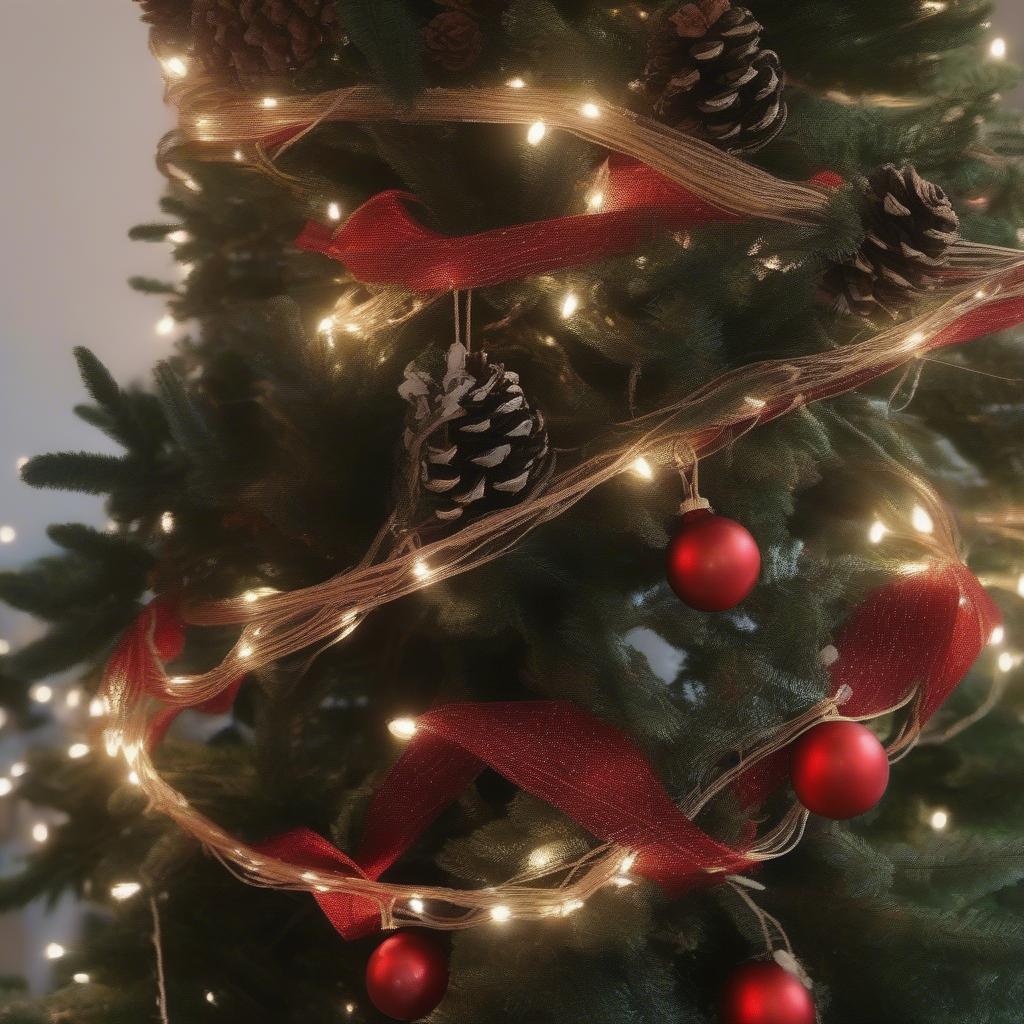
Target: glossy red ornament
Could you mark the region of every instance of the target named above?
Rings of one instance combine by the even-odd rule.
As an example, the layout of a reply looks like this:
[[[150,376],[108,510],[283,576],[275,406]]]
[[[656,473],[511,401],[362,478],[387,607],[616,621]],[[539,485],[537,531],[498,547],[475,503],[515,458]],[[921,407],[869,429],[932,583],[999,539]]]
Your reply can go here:
[[[723,611],[735,607],[750,593],[757,581],[761,563],[760,552],[752,535],[740,524],[728,518],[716,515],[709,509],[698,509],[684,514],[679,527],[669,544],[667,552],[667,580],[678,597],[689,606],[702,611]]]
[[[444,997],[448,986],[449,970],[447,956],[435,939],[416,931],[401,931],[382,942],[369,958],[366,971],[366,985],[369,998],[381,1013],[400,1021],[412,1021],[426,1016],[436,1008]]]
[[[760,961],[744,964],[735,970],[723,990],[719,1014],[720,1024],[815,1024],[815,1006],[808,990],[797,976],[773,962]]]
[[[889,779],[889,763],[884,747],[869,729],[857,722],[841,721],[828,721],[813,727],[794,743],[791,756],[791,780],[798,799],[809,811],[831,819],[848,819],[863,813],[875,806],[883,796]]]

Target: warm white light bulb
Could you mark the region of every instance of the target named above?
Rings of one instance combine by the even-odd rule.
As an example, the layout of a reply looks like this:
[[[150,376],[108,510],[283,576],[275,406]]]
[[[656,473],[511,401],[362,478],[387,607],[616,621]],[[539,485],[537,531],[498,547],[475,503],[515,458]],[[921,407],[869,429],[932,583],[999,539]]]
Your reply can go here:
[[[948,826],[949,820],[949,815],[947,811],[939,809],[930,814],[929,823],[932,828],[937,831],[943,830]]]
[[[0,638],[0,656],[6,655],[10,653],[11,647],[10,642],[3,638]]]
[[[44,949],[44,956],[50,960],[54,960],[62,958],[66,952],[65,948],[60,943],[54,942],[50,942]]]
[[[0,526],[0,543],[5,544],[13,543],[17,537],[17,533],[14,527],[9,525]]]
[[[409,739],[417,732],[417,726],[415,720],[410,717],[400,717],[389,722],[387,727],[390,733],[397,738],[405,740]]]
[[[647,481],[653,480],[654,476],[654,470],[647,458],[640,456],[630,466],[630,470],[643,479]]]
[[[14,787],[12,781],[6,777],[0,777],[0,797],[4,797],[8,795],[12,792]]]
[[[511,911],[507,906],[499,905],[491,908],[490,913],[491,918],[498,923],[503,923],[509,921],[512,915]]]
[[[168,73],[174,77],[181,78],[187,76],[188,68],[185,59],[179,56],[173,56],[166,59],[162,62],[164,68]]]
[[[49,837],[49,830],[47,825],[42,822],[37,822],[32,826],[31,833],[32,838],[36,843],[41,844],[45,843]]]
[[[261,104],[265,109],[275,109],[278,105],[278,98],[271,96],[267,96],[262,99]]]
[[[205,996],[205,1001],[211,1005],[216,1005],[217,1002],[215,994],[211,991],[206,991]]]
[[[174,531],[176,523],[173,513],[169,511],[165,511],[161,516],[160,521],[161,530],[166,534],[170,534]]]
[[[426,562],[420,559],[414,563],[412,571],[414,576],[422,580],[429,578],[433,570],[428,566]]]
[[[240,149],[235,149],[233,153],[233,159],[237,162],[243,162],[245,158],[244,152]]]
[[[254,653],[252,646],[247,643],[242,643],[237,649],[237,654],[240,659],[249,659]]]
[[[425,907],[424,901],[421,898],[413,896],[409,901],[409,906],[412,911],[417,914],[423,914]]]
[[[69,708],[75,709],[81,705],[82,699],[82,690],[76,687],[69,691],[68,692],[65,697],[65,705]]]
[[[106,714],[106,706],[104,700],[101,698],[97,697],[90,700],[88,712],[90,717],[96,718],[101,717]]]
[[[137,882],[123,882],[117,883],[111,887],[110,892],[111,897],[118,901],[125,901],[136,895],[141,889],[141,885]]]
[[[921,533],[929,534],[933,532],[934,528],[933,519],[926,509],[921,506],[915,506],[912,511],[911,520],[912,525],[915,530]]]
[[[628,874],[635,864],[636,858],[636,854],[634,853],[626,856],[621,863],[619,868],[620,874]]]
[[[536,121],[529,126],[527,134],[527,140],[530,145],[538,145],[544,138],[546,134],[546,124],[542,121]]]
[[[318,323],[318,332],[324,334],[330,334],[333,330],[335,326],[335,320],[331,317],[325,317]]]
[[[530,853],[527,859],[530,866],[536,869],[541,869],[549,865],[554,859],[554,850],[548,846],[543,846],[535,849]]]
[[[16,461],[16,470],[20,473],[23,468],[27,465],[30,460],[28,456],[20,456]]]
[[[182,244],[188,241],[190,237],[187,231],[180,229],[169,233],[167,236],[167,240],[173,244]]]
[[[335,221],[340,221],[342,214],[342,212],[340,204],[336,202],[329,202],[327,210],[328,219]]]
[[[87,743],[78,742],[70,746],[67,751],[69,758],[76,760],[83,758],[89,754],[90,748]]]
[[[989,48],[990,55],[995,59],[1000,60],[1005,58],[1007,54],[1007,44],[1005,39],[1001,37],[996,37],[991,42]]]
[[[590,210],[595,211],[599,211],[602,207],[604,203],[604,195],[601,191],[596,191],[591,193],[587,200],[587,204]]]
[[[90,981],[90,974],[83,972],[77,972],[72,977],[73,981],[78,984],[88,984]]]
[[[140,778],[137,771],[133,770],[128,773],[127,779],[130,784],[134,786],[140,786]]]
[[[578,296],[574,292],[569,292],[564,297],[561,306],[561,316],[566,319],[572,317],[578,309],[580,304]]]
[[[879,520],[875,520],[869,529],[868,534],[869,541],[873,544],[880,544],[889,531],[885,524]]]
[[[346,1014],[352,1015],[355,1011],[356,1007],[354,1003],[350,1002],[347,1002],[344,1007]]]
[[[48,684],[35,684],[30,688],[29,693],[30,698],[37,703],[44,704],[49,703],[53,697],[53,690]]]
[[[595,103],[591,101],[584,104],[580,109],[580,113],[585,117],[591,119],[595,119],[599,117],[601,113],[599,106]]]
[[[516,76],[508,80],[506,84],[509,88],[518,89],[525,88],[526,84],[525,80],[521,77]]]
[[[566,916],[580,909],[584,906],[584,902],[578,899],[574,899],[565,902],[560,909],[561,916]]]
[[[9,771],[12,778],[19,778],[24,776],[28,770],[27,763],[20,761],[11,765]]]
[[[1005,672],[1009,672],[1015,667],[1016,659],[1014,655],[1007,651],[1003,651],[998,657],[997,664],[1000,671]]]
[[[176,322],[170,314],[164,316],[156,323],[155,328],[156,333],[161,336],[167,336],[174,332]]]

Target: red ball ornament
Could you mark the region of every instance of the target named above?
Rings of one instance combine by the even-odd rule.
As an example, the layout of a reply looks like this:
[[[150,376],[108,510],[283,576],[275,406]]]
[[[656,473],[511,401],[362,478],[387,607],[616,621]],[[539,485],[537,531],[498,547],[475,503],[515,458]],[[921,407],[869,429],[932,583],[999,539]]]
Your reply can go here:
[[[797,976],[773,962],[759,961],[745,964],[734,971],[723,992],[720,1004],[720,1024],[815,1024],[815,1007],[810,993]]]
[[[423,933],[415,931],[401,931],[382,942],[372,954],[367,964],[366,977],[367,994],[380,1013],[401,1021],[412,1021],[426,1016],[436,1008],[444,997],[448,986],[449,972],[447,957],[436,941]]]
[[[685,513],[667,549],[667,580],[678,597],[689,606],[702,611],[723,611],[735,607],[751,592],[758,578],[761,562],[760,553],[754,538],[742,525],[730,519],[716,515],[709,509],[699,509]]]
[[[826,721],[812,728],[794,743],[791,756],[791,780],[798,799],[809,811],[831,819],[848,819],[868,811],[877,804],[884,794],[889,778],[889,764],[885,748],[872,732],[860,723],[847,721]]]

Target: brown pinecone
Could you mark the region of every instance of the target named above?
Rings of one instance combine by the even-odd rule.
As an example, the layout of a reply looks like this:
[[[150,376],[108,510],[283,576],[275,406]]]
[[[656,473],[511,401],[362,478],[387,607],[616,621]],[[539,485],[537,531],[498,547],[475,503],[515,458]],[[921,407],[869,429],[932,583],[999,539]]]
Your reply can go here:
[[[491,363],[484,352],[467,353],[465,346],[456,342],[449,349],[444,372],[430,372],[410,363],[399,392],[411,405],[404,441],[407,448],[430,423],[443,415],[449,418],[429,436],[420,449],[420,474],[423,491],[437,518],[446,522],[460,518],[466,512],[482,512],[516,504],[543,482],[552,464],[543,414],[531,408],[516,374],[505,369],[504,365]]]
[[[191,0],[135,0],[140,5],[142,20],[151,25],[157,39],[168,43],[179,43],[187,39],[191,20],[192,6]]]
[[[713,144],[730,153],[755,152],[770,142],[784,128],[788,108],[783,99],[784,77],[777,53],[760,47],[761,26],[746,8],[731,4],[729,0],[698,0],[685,4],[656,24],[642,81],[657,117],[670,125]]]
[[[865,218],[866,237],[857,253],[847,262],[833,264],[825,273],[823,286],[838,310],[868,317],[881,310],[895,318],[919,294],[934,287],[934,272],[947,264],[949,247],[959,238],[959,219],[944,191],[936,185],[922,178],[911,165],[901,170],[890,164],[878,169],[869,177]]]
[[[243,84],[312,68],[327,45],[340,40],[342,35],[333,0],[194,0],[192,23],[195,50],[209,71],[221,78],[233,78]]]
[[[483,34],[477,21],[466,10],[452,9],[436,14],[423,30],[425,48],[429,57],[448,71],[455,72],[467,70],[476,64],[483,50]]]

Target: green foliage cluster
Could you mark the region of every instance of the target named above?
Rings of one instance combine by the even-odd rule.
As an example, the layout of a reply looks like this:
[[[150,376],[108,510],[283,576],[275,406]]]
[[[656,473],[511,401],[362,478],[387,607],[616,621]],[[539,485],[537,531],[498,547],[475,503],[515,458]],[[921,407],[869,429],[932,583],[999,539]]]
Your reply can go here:
[[[1000,336],[925,361],[912,397],[890,380],[792,415],[746,436],[702,466],[703,488],[715,507],[749,526],[765,555],[762,582],[737,612],[711,616],[683,608],[664,584],[663,555],[680,492],[669,471],[650,484],[623,477],[600,489],[495,563],[380,609],[349,639],[311,662],[300,656],[251,675],[232,714],[197,743],[187,718],[159,752],[158,766],[195,806],[250,841],[304,824],[353,850],[369,794],[397,752],[384,723],[443,702],[567,698],[631,734],[678,799],[719,771],[743,736],[783,723],[826,692],[819,652],[886,565],[865,534],[878,507],[902,496],[880,469],[900,463],[931,479],[961,514],[974,570],[1004,577],[1023,563],[1016,542],[971,526],[975,512],[1023,504],[1019,336]],[[0,598],[48,623],[42,639],[0,661],[0,701],[26,729],[39,723],[26,698],[30,683],[73,667],[92,691],[105,656],[152,590],[215,599],[260,586],[287,589],[314,584],[358,562],[387,513],[402,473],[403,404],[396,393],[406,363],[452,340],[450,303],[437,303],[406,323],[328,346],[316,326],[350,282],[341,267],[291,246],[304,220],[337,201],[347,210],[389,186],[416,192],[433,227],[454,234],[579,210],[601,151],[558,135],[533,148],[509,127],[323,125],[287,151],[279,169],[316,177],[322,192],[304,200],[240,166],[189,166],[200,192],[173,185],[161,204],[165,220],[133,230],[139,240],[162,243],[177,231],[176,257],[193,268],[182,284],[134,279],[195,328],[156,371],[153,390],[120,388],[88,351],[77,355],[90,402],[76,411],[124,449],[118,457],[69,452],[39,456],[23,469],[28,484],[103,495],[116,533],[63,524],[50,530],[59,551],[20,572],[0,574]],[[1017,1024],[1024,1004],[1024,730],[1024,696],[1012,689],[996,712],[948,745],[924,747],[899,764],[883,806],[847,827],[813,823],[802,846],[760,873],[762,903],[782,921],[811,976],[824,1023]],[[17,797],[65,815],[49,842],[0,885],[0,909],[71,890],[92,908],[84,939],[58,966],[58,989],[39,1002],[0,984],[4,1024],[135,1024],[156,1018],[149,893],[161,909],[171,1021],[328,1024],[378,1021],[360,981],[372,940],[343,944],[308,896],[248,889],[145,805],[102,751],[76,762],[40,741]],[[868,327],[832,315],[815,294],[825,263],[855,250],[861,238],[855,186],[838,193],[826,223],[814,230],[764,224],[706,228],[602,264],[480,291],[473,300],[478,343],[520,375],[565,462],[594,450],[614,427],[744,363],[820,351],[858,339]],[[854,182],[879,163],[910,161],[949,191],[971,239],[1015,246],[1023,212],[1021,120],[997,105],[1015,70],[984,58],[991,4],[971,0],[749,0],[791,76],[787,130],[758,160],[776,175],[797,180],[829,167]],[[710,1024],[717,990],[733,966],[761,948],[749,911],[728,889],[709,889],[673,902],[644,883],[602,894],[564,921],[465,931],[451,938],[452,985],[435,1024]],[[406,102],[427,85],[501,82],[511,74],[632,106],[644,56],[639,8],[570,0],[511,0],[487,45],[485,70],[448,78],[422,61],[420,27],[437,5],[413,0],[337,0],[348,41],[335,60],[291,85],[308,90],[375,78]],[[493,885],[515,874],[538,845],[579,854],[592,840],[552,809],[485,774],[388,876],[421,884]],[[231,641],[218,630],[193,630],[177,671],[206,668]],[[943,715],[952,720],[981,701],[992,665],[987,654]],[[1024,607],[1012,593],[997,593],[1011,635],[1024,636]],[[104,894],[121,879],[139,878],[146,894],[116,906]],[[703,825],[728,838],[737,816],[726,807]],[[560,317],[560,298],[570,287],[584,300],[576,317]],[[933,808],[948,809],[951,828],[938,835],[927,824]]]

